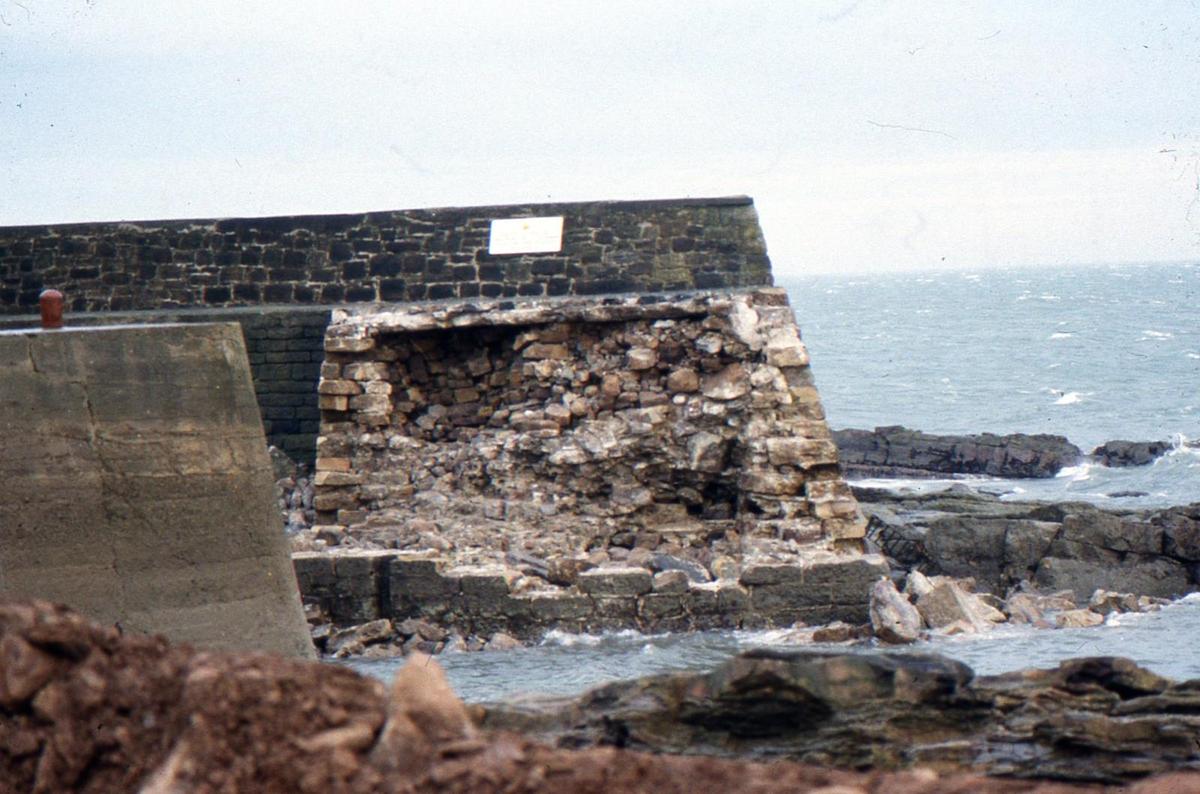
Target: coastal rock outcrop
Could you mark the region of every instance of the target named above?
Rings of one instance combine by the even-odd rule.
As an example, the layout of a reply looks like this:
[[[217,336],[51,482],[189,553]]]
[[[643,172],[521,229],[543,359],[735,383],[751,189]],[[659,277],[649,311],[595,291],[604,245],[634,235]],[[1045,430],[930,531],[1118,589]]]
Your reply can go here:
[[[979,588],[1000,595],[1027,583],[1046,591],[1072,590],[1076,601],[1084,604],[1097,588],[1163,598],[1181,596],[1200,586],[1200,503],[1163,509],[1110,511],[1085,503],[1046,503],[1002,501],[993,496],[960,490],[919,495],[872,488],[854,488],[863,510],[869,516],[868,539],[899,568],[974,580]]]
[[[1166,712],[1195,713],[1195,694],[1117,660],[1082,661],[1025,681],[1010,677],[980,690],[965,667],[938,658],[828,657],[807,662],[744,656],[712,674],[611,686],[610,720],[584,719],[577,731],[581,744],[609,745],[567,750],[487,726],[502,723],[551,727],[553,712],[516,704],[507,711],[465,706],[453,695],[436,663],[421,657],[410,662],[391,688],[344,668],[260,654],[201,652],[154,637],[128,636],[90,622],[60,606],[36,602],[0,604],[0,778],[6,791],[113,792],[251,791],[325,794],[471,792],[682,794],[686,792],[821,792],[825,794],[926,794],[1102,791],[1098,786],[1029,780],[991,779],[959,771],[951,755],[978,761],[970,752],[986,729],[988,709],[1001,705],[1007,731],[994,746],[1011,735],[1018,760],[1006,768],[1002,751],[993,766],[999,774],[1022,774],[1039,759],[1019,759],[1023,749],[1045,752],[1044,778],[1116,780],[1195,764],[1193,720]],[[780,745],[779,737],[812,737],[812,755],[840,765],[848,757],[877,767],[859,772],[789,762],[653,755],[611,745],[648,745],[648,725],[661,724],[662,748],[690,736],[718,747],[727,736],[750,752]],[[1194,791],[1200,775],[1175,774],[1134,783],[1129,792]],[[838,715],[873,711],[885,720],[866,727]],[[896,742],[906,722],[914,732],[912,752],[899,753]],[[1028,702],[1020,692],[1054,686],[1054,697]],[[659,710],[668,704],[684,704],[682,723]],[[922,754],[934,765],[892,771]],[[663,693],[659,700],[629,701],[637,691]],[[606,708],[595,694],[585,697],[594,716]],[[962,727],[976,728],[964,742],[954,740]]]
[[[937,435],[895,426],[882,426],[873,430],[847,429],[832,431],[842,467],[849,477],[927,477],[942,474],[976,474],[1014,478],[1046,478],[1055,476],[1062,468],[1076,464],[1082,457],[1082,451],[1062,436],[1017,434]]]
[[[616,746],[657,752],[783,758],[846,768],[896,769],[920,766],[938,770],[967,769],[995,775],[1113,783],[1134,780],[1152,773],[1199,768],[1200,706],[1194,683],[1175,684],[1118,657],[1067,660],[1055,669],[976,678],[966,665],[942,657],[910,654],[845,654],[764,651],[744,653],[709,674],[678,673],[609,684],[574,699],[532,700],[486,706],[484,726],[516,730],[563,747]]]
[[[1091,455],[1093,459],[1105,466],[1114,467],[1137,466],[1151,463],[1171,449],[1171,443],[1164,441],[1138,442],[1134,441],[1112,440],[1101,445],[1092,450]]]

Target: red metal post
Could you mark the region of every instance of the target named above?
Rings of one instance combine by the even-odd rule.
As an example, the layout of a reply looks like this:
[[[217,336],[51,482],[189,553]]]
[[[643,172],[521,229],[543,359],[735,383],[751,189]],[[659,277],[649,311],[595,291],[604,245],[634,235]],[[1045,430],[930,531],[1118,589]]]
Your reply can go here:
[[[64,298],[62,293],[53,289],[47,289],[40,294],[39,299],[42,329],[59,329],[63,327]]]

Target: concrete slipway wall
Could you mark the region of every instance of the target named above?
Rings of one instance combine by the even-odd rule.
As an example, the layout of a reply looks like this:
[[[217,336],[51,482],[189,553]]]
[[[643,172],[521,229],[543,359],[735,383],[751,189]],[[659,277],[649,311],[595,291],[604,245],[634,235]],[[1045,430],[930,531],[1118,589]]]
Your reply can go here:
[[[272,477],[240,329],[234,324],[189,324],[0,333],[0,478],[5,484],[0,510],[0,594],[62,601],[101,621],[113,621],[132,631],[166,634],[170,639],[219,648],[254,648],[295,655],[312,655],[296,585],[273,497]]]
[[[30,326],[40,290],[55,287],[68,297],[68,323],[238,321],[243,328],[265,430],[269,441],[299,460],[312,461],[319,421],[316,388],[329,307],[373,302],[404,303],[427,300],[582,295],[755,287],[771,284],[770,264],[752,201],[747,196],[649,201],[594,202],[407,210],[339,215],[94,223],[0,228],[0,319],[0,327]],[[558,215],[564,218],[562,250],[556,253],[489,255],[488,226],[495,219]]]

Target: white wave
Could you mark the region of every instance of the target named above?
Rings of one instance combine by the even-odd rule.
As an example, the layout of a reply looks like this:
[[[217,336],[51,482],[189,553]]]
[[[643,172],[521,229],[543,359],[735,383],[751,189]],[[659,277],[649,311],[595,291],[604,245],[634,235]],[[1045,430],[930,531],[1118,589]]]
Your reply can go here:
[[[1150,329],[1142,331],[1143,335],[1139,341],[1142,341],[1152,339],[1169,339],[1173,338],[1173,334],[1169,332],[1163,332]]]
[[[554,629],[547,633],[539,644],[565,647],[580,646],[589,647],[599,645],[607,640],[618,639],[650,638],[657,635],[647,635],[635,629],[628,629],[598,634],[580,634]]]
[[[1070,479],[1073,481],[1084,481],[1090,479],[1092,470],[1095,464],[1084,463],[1079,465],[1064,467],[1057,473],[1056,478],[1065,479]]]
[[[1188,358],[1195,359],[1200,359],[1200,353],[1189,352],[1185,354]]]
[[[1036,297],[1038,297],[1041,300],[1054,302],[1062,300],[1060,296],[1050,293],[1044,293]]]
[[[1058,339],[1064,339],[1071,338],[1075,335],[1070,332],[1055,332],[1050,335],[1049,339],[1053,340]]]
[[[1082,401],[1084,395],[1078,392],[1071,391],[1063,394],[1053,402],[1056,405],[1069,405],[1078,403]]]

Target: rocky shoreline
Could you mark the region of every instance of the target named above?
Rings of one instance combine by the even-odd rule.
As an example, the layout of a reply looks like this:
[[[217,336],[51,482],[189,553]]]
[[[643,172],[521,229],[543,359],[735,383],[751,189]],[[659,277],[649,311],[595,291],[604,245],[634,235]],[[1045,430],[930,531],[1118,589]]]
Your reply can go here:
[[[925,792],[1156,792],[1197,790],[1198,682],[1173,683],[1119,659],[1077,659],[1054,670],[975,678],[966,666],[939,657],[747,653],[709,674],[679,674],[608,685],[572,701],[523,701],[468,707],[455,697],[435,661],[415,655],[388,687],[344,668],[265,655],[201,652],[154,637],[126,636],[53,604],[0,603],[0,776],[8,790],[81,792],[140,791],[155,794],[184,791],[341,792],[626,792],[787,791],[850,794]]]
[[[869,430],[852,428],[832,431],[843,471],[852,478],[929,478],[950,475],[983,475],[1013,479],[1055,477],[1063,468],[1089,461],[1108,467],[1147,466],[1174,448],[1173,442],[1111,440],[1086,453],[1062,436],[1041,434],[1033,435],[1019,433],[1002,435],[988,433],[960,435],[926,433],[901,426],[882,426]],[[1197,442],[1182,442],[1194,447]]]

